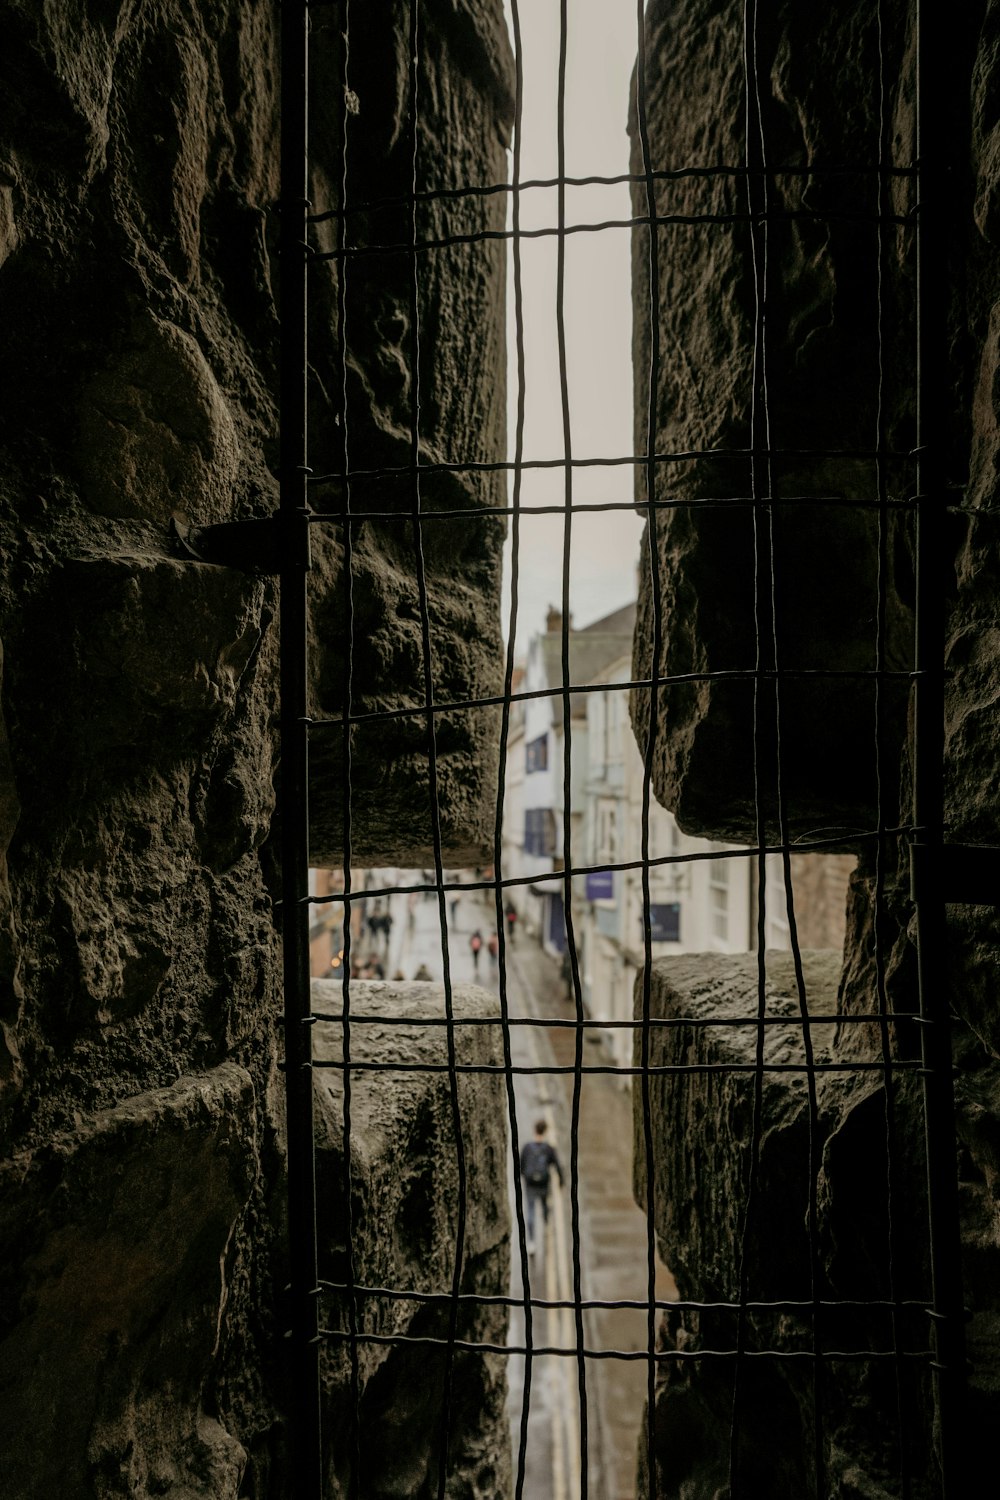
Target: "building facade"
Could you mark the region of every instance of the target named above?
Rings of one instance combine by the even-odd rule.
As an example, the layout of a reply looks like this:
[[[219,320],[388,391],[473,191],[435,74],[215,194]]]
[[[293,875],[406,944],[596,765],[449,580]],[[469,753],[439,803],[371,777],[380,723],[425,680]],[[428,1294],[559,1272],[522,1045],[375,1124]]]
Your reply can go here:
[[[752,942],[752,862],[742,850],[683,834],[672,814],[658,804],[650,789],[644,817],[644,765],[629,722],[627,682],[632,669],[629,652],[598,672],[587,696],[587,767],[581,860],[588,870],[573,881],[584,1005],[590,1018],[607,1024],[602,1038],[617,1065],[632,1065],[634,985],[647,960],[678,953],[747,951]],[[646,883],[640,865],[649,860]]]
[[[757,948],[762,927],[764,948],[789,949],[792,939],[782,855],[766,855],[763,918],[759,922],[758,859],[746,846],[686,835],[645,783],[643,759],[628,716],[634,607],[626,607],[582,630],[566,631],[572,693],[563,692],[564,645],[561,615],[550,610],[546,631],[532,639],[523,678],[526,697],[512,708],[506,759],[502,873],[519,914],[519,928],[558,958],[567,953],[565,862],[566,852],[566,707],[569,702],[569,838],[573,932],[586,1014],[602,1024],[602,1041],[618,1066],[631,1067],[635,984],[647,961],[674,954],[747,952]],[[789,864],[796,932],[801,947],[840,948],[843,942],[846,890],[854,860],[850,855],[791,854]]]

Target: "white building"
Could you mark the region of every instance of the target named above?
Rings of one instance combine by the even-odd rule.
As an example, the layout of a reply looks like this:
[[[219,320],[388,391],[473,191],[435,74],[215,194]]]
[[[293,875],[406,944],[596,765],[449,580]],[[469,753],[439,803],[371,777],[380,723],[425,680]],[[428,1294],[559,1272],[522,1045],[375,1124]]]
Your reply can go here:
[[[515,794],[505,812],[504,853],[511,863],[502,873],[524,877],[520,900],[515,902],[523,919],[536,931],[546,949],[557,956],[566,951],[565,884],[555,876],[565,868],[566,738],[562,618],[556,610],[549,610],[546,632],[532,638],[523,683],[529,695],[524,704],[523,755],[523,784],[518,769],[508,769],[507,787]],[[573,688],[587,685],[612,662],[630,653],[636,608],[632,604],[581,630],[568,631],[569,681]],[[587,693],[569,692],[569,790],[571,865],[579,865],[586,818],[589,766]],[[513,822],[520,790],[520,823]]]
[[[649,951],[653,960],[672,953],[746,951],[752,944],[751,885],[756,873],[752,861],[741,851],[682,834],[672,814],[661,807],[650,792],[648,812],[648,902],[643,887],[643,761],[629,721],[628,691],[619,685],[631,676],[631,652],[602,668],[586,698],[588,719],[585,837],[576,863],[599,868],[576,878],[574,895],[585,1008],[592,1019],[618,1023],[632,1021],[634,983],[646,960],[646,927],[649,932]],[[609,1028],[605,1039],[617,1063],[630,1064],[632,1055],[632,1030]]]
[[[572,870],[572,918],[585,1010],[590,1018],[609,1024],[601,1034],[617,1064],[631,1064],[634,984],[649,954],[654,961],[669,954],[749,951],[757,947],[757,859],[746,849],[683,834],[672,815],[649,794],[647,849],[643,848],[644,763],[629,718],[629,689],[635,608],[630,606],[567,636],[570,674],[570,863]],[[557,957],[566,952],[565,870],[565,711],[562,618],[551,609],[546,632],[532,639],[525,669],[523,715],[512,710],[505,776],[502,877],[522,882],[511,891],[523,929]],[[791,854],[791,869],[800,941],[804,947],[835,947],[842,941],[845,895],[852,857]],[[788,949],[790,940],[781,856],[766,856],[764,947]]]

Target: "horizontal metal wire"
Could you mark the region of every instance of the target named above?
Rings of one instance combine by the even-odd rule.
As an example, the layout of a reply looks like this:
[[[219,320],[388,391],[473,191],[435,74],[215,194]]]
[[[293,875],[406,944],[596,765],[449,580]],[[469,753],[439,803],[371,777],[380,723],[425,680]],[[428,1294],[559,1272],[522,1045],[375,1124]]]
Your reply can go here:
[[[884,223],[916,230],[917,205],[905,215],[840,211],[795,210],[763,214],[735,213],[665,214],[527,229],[509,230],[489,229],[406,242],[381,243],[340,247],[325,252],[306,246],[311,261],[336,262],[399,255],[411,261],[415,255],[460,245],[554,238],[561,241],[570,236],[649,227],[652,223],[658,228],[733,225],[759,226],[763,224],[808,222],[813,223],[856,223],[876,227]]]
[[[811,1312],[817,1308],[827,1311],[879,1310],[890,1312],[906,1312],[931,1316],[928,1298],[891,1301],[886,1299],[806,1299],[752,1300],[743,1303],[726,1301],[702,1301],[664,1298],[652,1300],[656,1311],[738,1312],[741,1306],[750,1311]],[[527,1305],[535,1310],[572,1310],[579,1306],[584,1311],[646,1311],[650,1304],[646,1300],[585,1298],[579,1303],[572,1299],[553,1299],[495,1294],[460,1293],[456,1301],[469,1306],[498,1306],[521,1309]],[[410,1301],[428,1305],[450,1305],[455,1299],[450,1292],[422,1292],[411,1289],[320,1280],[316,1289],[318,1295],[349,1295],[397,1301]]]
[[[562,686],[521,691],[505,695],[493,695],[389,709],[372,710],[347,716],[347,723],[358,724],[410,718],[426,719],[427,715],[464,712],[501,705],[505,702],[523,702],[600,692],[652,689],[707,682],[744,681],[757,682],[806,679],[842,680],[912,681],[920,675],[917,671],[897,669],[759,668],[753,667],[663,675],[654,679],[644,678]],[[310,718],[306,720],[311,729],[342,728],[345,721],[344,715],[331,718]]]
[[[716,859],[756,859],[762,854],[802,853],[841,849],[846,841],[854,844],[878,841],[886,837],[910,836],[919,831],[914,824],[906,824],[867,830],[840,829],[824,839],[814,838],[766,845],[710,850],[681,855],[669,855],[637,860],[572,866],[567,870],[541,871],[531,875],[467,881],[418,882],[409,884],[386,885],[373,889],[302,897],[302,904],[328,905],[332,899],[347,904],[376,896],[380,898],[398,894],[423,894],[441,891],[461,893],[516,888],[547,882],[564,883],[568,873],[569,877],[611,871],[628,872],[645,868],[655,869]]]
[[[309,1065],[315,1070],[348,1071],[352,1074],[369,1073],[461,1074],[495,1076],[551,1076],[607,1075],[625,1077],[724,1074],[747,1073],[798,1074],[827,1073],[848,1074],[868,1072],[885,1073],[885,1060],[799,1063],[757,1063],[651,1064],[645,1067],[611,1064],[524,1065],[516,1064],[430,1063],[413,1063],[390,1061],[371,1061],[315,1060]],[[920,1060],[893,1060],[893,1071],[922,1072]],[[795,1018],[788,1018],[786,1024],[795,1025]]]
[[[865,1024],[880,1027],[883,1023],[910,1022],[917,1018],[911,1013],[889,1013],[885,1015],[833,1014],[785,1015],[734,1017],[651,1017],[647,1020],[603,1020],[554,1017],[510,1016],[505,1020],[499,1016],[456,1017],[452,1020],[439,1016],[416,1017],[404,1015],[368,1015],[351,1010],[350,1024],[433,1027],[531,1027],[535,1028],[592,1031],[610,1030],[681,1029],[689,1027],[701,1029],[792,1025],[799,1029],[803,1025]],[[314,1021],[341,1024],[343,1014],[313,1011],[310,1018]]]
[[[767,506],[792,509],[835,508],[848,510],[910,512],[916,509],[916,498],[884,501],[876,499],[851,499],[843,497],[774,496],[764,502],[730,497],[668,498],[651,503],[656,511],[734,509]],[[522,503],[516,507],[512,505],[484,505],[422,510],[420,521],[439,519],[452,520],[499,516],[529,518],[536,516],[566,514],[566,504],[544,504]],[[353,524],[372,520],[405,522],[412,527],[413,517],[399,510],[369,510],[352,503],[351,511],[312,511],[307,518],[310,524]],[[645,501],[573,502],[572,511],[574,515],[624,511],[647,515],[651,504]]]
[[[648,174],[593,175],[582,177],[569,176],[529,179],[514,184],[510,182],[421,190],[402,196],[363,201],[343,208],[333,208],[309,216],[309,223],[321,223],[393,208],[410,207],[414,204],[518,194],[532,190],[565,187],[612,186],[688,180],[731,179],[741,181],[751,177],[786,178],[809,178],[821,176],[840,176],[888,178],[916,178],[918,168],[880,165],[863,166],[813,165],[757,167],[738,166],[688,167],[655,170]]]
[[[915,449],[896,449],[880,446],[827,448],[807,447],[770,447],[763,449],[743,447],[670,450],[647,455],[629,455],[556,458],[513,461],[507,460],[438,461],[365,468],[352,467],[308,474],[307,482],[312,485],[339,480],[398,478],[437,473],[462,473],[521,472],[529,470],[570,470],[600,467],[634,467],[646,469],[652,466],[716,459],[784,458],[825,460],[914,460],[918,455]],[[650,502],[634,502],[647,511]],[[772,503],[757,496],[757,504]],[[529,507],[523,506],[518,513],[523,514]]]
[[[330,1341],[349,1341],[353,1339],[387,1347],[414,1345],[457,1349],[465,1352],[523,1356],[530,1353],[535,1358],[545,1356],[577,1359],[581,1354],[589,1360],[654,1361],[658,1363],[710,1360],[770,1359],[811,1363],[879,1360],[890,1361],[904,1360],[926,1362],[933,1359],[931,1350],[905,1351],[866,1349],[843,1350],[717,1349],[675,1349],[637,1350],[603,1349],[584,1345],[500,1344],[484,1341],[439,1338],[429,1335],[385,1335],[359,1331],[355,1333],[337,1329],[320,1329],[320,1338]]]

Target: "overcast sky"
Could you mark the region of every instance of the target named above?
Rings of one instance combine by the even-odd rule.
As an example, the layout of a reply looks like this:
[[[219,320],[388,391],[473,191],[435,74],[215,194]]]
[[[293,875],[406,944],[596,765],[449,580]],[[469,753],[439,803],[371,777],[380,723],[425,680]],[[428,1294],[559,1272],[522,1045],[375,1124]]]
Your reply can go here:
[[[620,456],[633,452],[629,230],[622,229],[566,238],[566,321],[573,457]],[[630,83],[636,48],[636,0],[569,0],[566,123],[567,176],[614,175],[629,170],[627,123]],[[556,239],[521,241],[526,353],[524,459],[564,456],[556,326]],[[571,610],[575,626],[583,626],[633,599],[641,523],[633,513],[619,512],[573,518],[570,558]],[[559,0],[520,0],[524,85],[521,180],[556,176]],[[530,636],[543,628],[547,606],[561,604],[564,517],[524,515],[521,522],[517,656],[524,656]],[[566,223],[628,218],[631,211],[627,185],[613,188],[569,188],[566,197]],[[633,469],[573,470],[574,504],[633,499]],[[564,503],[564,471],[557,469],[524,473],[520,500],[524,507]],[[558,222],[555,190],[534,189],[521,194],[521,228],[553,226]],[[508,257],[509,457],[513,457],[516,389],[513,264]],[[508,634],[510,615],[510,540],[508,536],[502,627]]]

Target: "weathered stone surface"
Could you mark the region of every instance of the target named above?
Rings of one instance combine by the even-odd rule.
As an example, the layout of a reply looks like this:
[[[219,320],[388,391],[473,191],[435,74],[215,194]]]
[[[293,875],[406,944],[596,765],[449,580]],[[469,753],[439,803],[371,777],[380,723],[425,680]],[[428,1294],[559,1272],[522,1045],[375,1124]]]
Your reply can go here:
[[[0,634],[5,642],[0,820],[9,901],[0,906],[0,1108],[5,1136],[0,1275],[10,1289],[3,1328],[5,1494],[236,1496],[243,1476],[265,1484],[278,1394],[267,1309],[273,1240],[265,1210],[271,1134],[264,1100],[274,1062],[277,953],[263,850],[274,814],[274,591],[234,572],[181,563],[170,556],[164,521],[177,508],[197,519],[233,518],[272,508],[274,306],[261,226],[277,190],[276,20],[270,5],[33,6],[3,4],[0,61],[0,303],[5,333],[0,450]]]
[[[448,1297],[455,1275],[462,1193],[465,1204],[459,1282],[462,1297],[504,1295],[509,1278],[508,1137],[503,1075],[461,1074],[456,1081],[464,1181],[460,1177],[454,1106],[447,1074],[447,1031],[419,1024],[444,1017],[444,990],[436,984],[386,984],[362,981],[351,985],[350,1059],[355,1063],[389,1065],[388,1071],[352,1072],[350,1102],[351,1221],[354,1227],[353,1255],[347,1240],[344,1170],[345,1110],[344,1072],[339,1066],[321,1070],[317,1106],[320,1277],[342,1286],[352,1277],[357,1286]],[[388,1346],[362,1340],[358,1343],[361,1492],[373,1500],[389,1496],[429,1497],[437,1494],[442,1415],[445,1408],[446,1359],[435,1343]],[[469,1500],[503,1500],[510,1492],[510,1442],[506,1408],[506,1363],[503,1356],[459,1351],[451,1374],[447,1496]],[[349,1347],[340,1339],[329,1344],[324,1370],[332,1493],[347,1493],[355,1446]],[[385,1337],[443,1340],[449,1336],[449,1305],[359,1295],[357,1330]],[[463,985],[454,994],[456,1058],[460,1065],[503,1065],[498,1027],[460,1024],[498,1015],[495,995]],[[469,1301],[459,1308],[457,1338],[475,1343],[504,1344],[508,1309]],[[337,1064],[344,1058],[343,1028],[332,1019],[316,1027],[315,1057]],[[328,1017],[342,1013],[342,987],[334,980],[314,981],[314,1008]],[[324,1298],[322,1326],[347,1331],[351,1325],[346,1293]],[[392,1063],[440,1069],[436,1072],[392,1072]]]
[[[47,1325],[26,1299],[6,1306],[0,1353],[5,1371],[39,1351],[11,1410],[54,1414],[79,1390],[79,1409],[66,1415],[63,1448],[39,1457],[40,1419],[27,1415],[17,1481],[3,1493],[77,1496],[281,1494],[282,1377],[274,1286],[282,1284],[276,1147],[281,1092],[273,1086],[280,1010],[275,890],[276,592],[271,582],[180,559],[170,552],[166,518],[180,510],[195,524],[271,514],[276,505],[278,307],[273,206],[279,194],[278,6],[272,0],[39,5],[0,0],[0,312],[5,333],[0,407],[0,1107],[5,1225],[19,1225],[0,1257],[0,1279],[23,1291],[29,1272],[54,1299],[79,1296],[78,1339],[55,1331],[52,1357],[42,1357]],[[421,270],[422,439],[429,458],[499,457],[503,420],[503,246],[429,254]],[[510,71],[499,0],[424,5],[423,185],[503,176]],[[424,536],[438,692],[442,698],[494,690],[486,665],[495,645],[501,523],[495,517]],[[354,539],[357,602],[355,709],[420,702],[412,543],[387,522],[359,522]],[[350,287],[348,427],[352,462],[406,463],[409,382],[403,257],[375,296],[375,277]],[[351,7],[360,107],[350,193],[396,192],[405,175],[405,6]],[[204,1190],[167,1200],[149,1239],[155,1285],[139,1286],[118,1254],[124,1232],[108,1172],[120,1157],[137,1203],[175,1153],[179,1174],[196,1174],[196,1151],[214,1161],[192,1104],[190,1131],[164,1123],[173,1108],[152,1104],[149,1126],[129,1122],[137,1101],[172,1099],[177,1077],[250,1079],[210,1106],[224,1120],[238,1156],[210,1168]],[[427,856],[431,842],[418,788],[426,784],[426,739],[357,730],[355,857]],[[445,853],[482,847],[485,718],[442,722],[439,736]],[[346,655],[342,534],[317,535],[313,627],[316,709],[337,714]],[[314,466],[336,467],[343,433],[335,266],[314,267]],[[314,140],[317,206],[338,205],[341,16],[316,11]],[[324,799],[339,809],[336,755],[326,767],[317,747],[317,853],[341,854]],[[57,1272],[63,1244],[122,1267],[117,1301],[85,1283],[89,1259]],[[424,503],[486,504],[495,481],[428,480]],[[181,1257],[214,1261],[202,1304],[181,1278],[160,1277],[168,1242]],[[502,204],[458,211],[467,228],[502,218]],[[317,502],[332,512],[344,498],[335,486],[317,487]],[[440,203],[428,209],[421,235],[448,220]]]
[[[210,1383],[230,1288],[234,1238],[258,1170],[254,1091],[249,1074],[234,1063],[224,1063],[208,1074],[182,1077],[171,1087],[136,1095],[114,1108],[84,1117],[34,1150],[14,1153],[2,1166],[1,1253],[8,1268],[0,1350],[0,1428],[5,1494],[12,1496],[163,1494],[178,1500],[197,1494],[236,1500],[248,1455],[221,1417]]]
[[[738,1294],[738,1274],[732,1248],[739,1242],[740,1193],[727,1193],[705,1168],[705,1150],[733,1154],[729,1178],[739,1183],[745,1174],[741,1159],[748,1149],[754,1088],[753,1073],[709,1073],[652,1077],[648,1089],[660,1133],[668,1113],[683,1113],[687,1127],[664,1133],[654,1160],[656,1224],[667,1262],[681,1282],[691,1280],[695,1269],[708,1297],[731,1298]],[[653,970],[653,1017],[692,1017],[698,1024],[690,1028],[654,1028],[650,1037],[660,1065],[745,1064],[756,1048],[757,960],[752,955],[694,955],[658,961]],[[801,1075],[770,1073],[764,1079],[764,1109],[767,1119],[767,1149],[782,1154],[785,1164],[800,1159],[790,1175],[798,1176],[805,1161],[806,1089]],[[764,1054],[765,1064],[800,1064],[803,1059],[802,1031],[791,1024],[797,1009],[791,954],[767,953],[766,1016],[790,1017],[790,1026],[765,1027]],[[775,1209],[790,1216],[774,1226],[776,1244],[785,1246],[786,1264],[768,1266],[769,1295],[801,1273],[803,1214],[791,1195]],[[833,952],[808,953],[805,975],[807,1000],[811,1011],[833,1011],[840,957]],[[646,1172],[641,1126],[642,1090],[635,1091],[637,1134],[634,1186],[644,1207]],[[717,1195],[724,1217],[702,1217],[696,1200],[702,1189]],[[717,1019],[725,1022],[745,1018],[746,1027],[705,1024]],[[829,1047],[829,1026],[816,1041]]]
[[[356,111],[348,116],[345,241],[354,256],[314,267],[312,466],[319,474],[344,467],[387,474],[316,484],[314,501],[322,511],[359,517],[351,527],[352,617],[349,623],[345,588],[330,592],[325,581],[344,566],[342,522],[323,544],[316,607],[315,714],[321,718],[342,715],[347,698],[347,642],[352,639],[351,709],[354,714],[417,708],[426,702],[418,572],[423,573],[431,640],[431,675],[435,702],[468,702],[500,692],[499,591],[503,518],[450,513],[506,505],[506,479],[500,472],[430,468],[419,483],[419,508],[443,513],[413,531],[418,491],[410,470],[416,420],[421,465],[490,463],[507,451],[503,241],[481,239],[423,250],[415,266],[399,247],[505,229],[506,195],[424,199],[413,222],[404,200],[415,180],[421,193],[505,182],[513,106],[510,50],[500,5],[493,0],[466,0],[420,8],[417,156],[410,127],[409,6],[399,3],[366,8],[352,18],[349,79]],[[377,855],[407,865],[426,863],[433,842],[426,714],[356,726],[352,747],[352,842],[358,861]],[[496,710],[459,710],[436,716],[438,817],[449,860],[480,864],[492,843],[499,722]],[[316,859],[339,863],[343,850],[343,732],[339,725],[313,734],[312,841]],[[343,171],[339,95],[335,95],[314,138],[314,203],[320,213],[336,203]],[[336,32],[320,28],[316,65],[334,73]],[[317,245],[325,253],[338,249],[336,221],[317,226]],[[345,301],[345,352],[333,339],[340,291]]]
[[[217,382],[196,340],[174,325],[146,314],[137,317],[116,360],[96,375],[83,392],[78,451],[85,496],[93,510],[104,514],[168,521],[173,511],[192,511],[203,524],[227,517],[226,503],[239,471],[239,450],[233,420]]]
[[[764,558],[774,542],[774,619],[768,578],[754,610],[754,536],[746,511],[683,508],[659,514],[655,556],[664,599],[664,673],[750,668],[762,625],[763,664],[867,670],[876,665],[876,587],[879,569],[886,587],[884,666],[909,669],[912,537],[909,522],[891,515],[882,540],[866,515],[815,503],[793,513],[788,496],[875,498],[880,476],[861,460],[805,460],[781,449],[870,447],[876,438],[878,297],[887,335],[880,396],[886,446],[903,452],[912,444],[912,248],[908,228],[887,234],[880,279],[873,227],[800,219],[768,223],[766,289],[767,426],[756,426],[778,455],[755,475],[759,491],[778,496],[758,531]],[[945,475],[963,512],[950,517],[940,553],[946,594],[945,828],[949,841],[995,845],[998,811],[995,511],[999,469],[996,233],[999,6],[991,0],[956,14],[939,65],[957,163],[949,215],[950,410],[939,414],[951,438]],[[758,8],[758,74],[770,164],[872,162],[878,154],[875,22],[881,19],[892,157],[909,165],[913,130],[913,37],[900,7],[853,2],[819,18],[780,0]],[[658,451],[746,448],[753,433],[753,244],[746,224],[661,228],[659,296],[661,355],[655,438]],[[996,968],[1000,929],[990,907],[951,907],[946,971],[955,1028],[957,1118],[964,1263],[973,1360],[967,1440],[972,1447],[989,1425],[997,1385],[998,1254],[995,1127],[1000,1113]],[[865,683],[791,682],[781,683],[782,777],[790,832],[849,839],[849,830],[911,821],[911,766],[901,697],[883,687],[878,710]],[[756,750],[766,832],[776,833],[775,697],[764,686],[756,747],[750,687],[718,681],[661,690],[656,792],[691,832],[754,839],[753,765]],[[714,0],[681,9],[662,3],[648,7],[650,139],[656,168],[746,161],[741,17]],[[915,940],[905,841],[889,835],[863,849],[850,889],[838,1008],[852,1018],[888,1010],[887,1051],[910,1062],[920,1051]],[[826,1273],[840,1288],[877,1282],[869,1251],[886,1186],[884,1157],[870,1155],[865,1119],[884,1136],[885,1097],[840,1098],[829,1081],[820,1090],[826,1145],[820,1203]],[[829,1464],[846,1494],[878,1493],[891,1482],[884,1435],[838,1418],[830,1424]],[[765,207],[775,210],[875,209],[874,180],[857,176],[795,178],[777,171]],[[901,1090],[894,1107],[898,1167],[892,1217],[917,1242],[923,1192],[918,1100]],[[733,454],[661,467],[657,493],[691,499],[748,494],[751,475]],[[659,185],[660,210],[742,212],[748,203],[743,182],[721,178]],[[635,241],[638,449],[644,452],[649,290],[645,230]],[[850,1021],[837,1028],[836,1058],[870,1064],[882,1058],[880,1028]],[[647,584],[639,601],[636,674],[651,667],[652,593]],[[909,1428],[915,1484],[923,1475],[930,1405]],[[890,500],[913,492],[905,466],[887,460],[881,477]],[[705,1444],[728,1445],[729,1418],[700,1407]],[[658,1421],[683,1424],[676,1393],[663,1401]],[[896,184],[886,206],[905,213],[911,188]],[[642,743],[647,704],[639,697],[632,707]],[[883,745],[876,767],[875,724]]]
[[[869,672],[876,664],[878,545],[875,513],[818,501],[876,498],[879,476],[872,460],[825,456],[832,451],[873,449],[878,432],[877,239],[873,226],[853,220],[878,208],[877,183],[865,173],[805,176],[776,172],[765,191],[738,173],[657,183],[658,213],[734,216],[735,222],[664,225],[658,232],[660,357],[657,373],[655,451],[697,456],[657,467],[657,497],[693,500],[774,497],[759,513],[756,553],[753,512],[747,505],[672,509],[658,513],[656,551],[663,605],[664,645],[659,674],[750,672],[759,663],[789,671]],[[876,8],[865,1],[808,19],[799,6],[779,0],[758,10],[758,65],[767,164],[871,162],[879,157]],[[757,690],[756,788],[754,687],[751,679],[680,684],[659,692],[660,730],[653,774],[656,794],[689,833],[744,840],[757,836],[757,801],[772,837],[777,830],[777,701],[770,681]],[[665,0],[647,7],[647,109],[652,168],[738,166],[747,160],[743,19],[737,8],[711,0],[679,8]],[[791,677],[780,682],[781,791],[794,835],[871,827],[876,794],[875,695],[871,680]],[[913,237],[890,233],[883,299],[893,342],[882,373],[883,415],[888,446],[908,449],[910,357],[903,311]],[[633,236],[637,453],[646,452],[650,302],[647,231]],[[893,526],[887,544],[889,600],[883,644],[887,668],[908,667],[908,562],[904,535]],[[636,676],[650,676],[653,608],[646,555],[634,651]],[[906,692],[883,684],[880,708],[885,722],[899,726]],[[755,254],[768,312],[755,364]],[[896,59],[900,45],[895,7],[883,7],[887,56]],[[632,708],[640,744],[646,739],[647,695],[636,695]],[[898,497],[906,480],[898,463],[885,463],[888,495]],[[752,233],[746,215],[766,208],[772,216],[764,233]],[[747,455],[754,443],[778,454],[753,466]],[[637,124],[632,118],[633,171],[642,172]],[[889,769],[883,768],[883,806],[895,803]],[[643,182],[633,188],[636,214],[647,213]],[[903,117],[895,152],[909,161]]]
[[[971,77],[972,224],[963,212],[958,253],[965,253],[971,272],[964,302],[954,310],[962,394],[957,470],[961,475],[968,451],[968,512],[955,554],[955,585],[947,632],[946,663],[951,672],[946,684],[945,803],[947,837],[952,841],[996,845],[1000,811],[1000,735],[996,708],[1000,691],[995,605],[998,591],[996,517],[1000,491],[1000,433],[996,415],[1000,376],[1000,276],[997,259],[1000,162],[996,153],[1000,115],[1000,5],[990,0],[977,16],[978,33],[969,22]],[[971,1367],[970,1418],[974,1434],[987,1444],[997,1408],[1000,1373],[1000,1225],[998,1218],[997,1135],[1000,1118],[1000,1009],[996,982],[1000,921],[990,907],[952,907],[949,911],[949,995],[954,1013],[961,1018],[957,1049],[961,1070],[956,1082],[966,1301],[971,1310],[968,1336]]]
[[[899,1074],[894,1089],[894,1148],[897,1194],[893,1206],[893,1281],[889,1281],[885,1102],[877,1076],[820,1073],[812,1143],[805,1073],[765,1071],[755,1120],[757,957],[698,955],[661,961],[653,967],[651,1016],[690,1020],[692,1025],[651,1030],[650,1063],[705,1070],[654,1076],[648,1086],[653,1146],[653,1219],[662,1255],[674,1272],[681,1301],[709,1302],[757,1302],[861,1299],[928,1296],[920,1204],[897,1189],[920,1169],[919,1098]],[[808,1364],[749,1357],[739,1367],[736,1477],[747,1494],[863,1494],[877,1498],[896,1494],[900,1463],[895,1427],[884,1414],[898,1409],[894,1378],[877,1360],[828,1363],[816,1390]],[[706,1500],[728,1491],[735,1361],[667,1359],[660,1365],[656,1418],[657,1494],[665,1500]],[[799,999],[791,954],[767,953],[766,1016],[788,1020],[764,1028],[764,1069],[805,1063]],[[687,1353],[737,1349],[741,1331],[735,1311],[669,1311],[660,1328],[659,1348]],[[808,1351],[815,1347],[810,1313],[780,1309],[747,1313],[741,1334],[745,1350]],[[884,1314],[821,1313],[818,1336],[822,1348],[892,1350],[891,1327]],[[908,1414],[908,1453],[913,1495],[936,1494],[928,1429],[908,1383],[899,1396]],[[840,963],[839,952],[804,952],[805,999],[812,1014],[833,1014]],[[635,1090],[636,1200],[647,1206],[642,1089]],[[828,1064],[839,1059],[832,1025],[812,1029],[815,1062]],[[926,1319],[920,1314],[899,1320],[902,1348],[926,1348]],[[817,1490],[812,1420],[818,1399],[826,1489]],[[810,1242],[810,1159],[818,1177],[815,1255]],[[752,1021],[747,1027],[704,1024],[736,1017]],[[650,1493],[643,1450],[640,1454],[642,1493]]]

